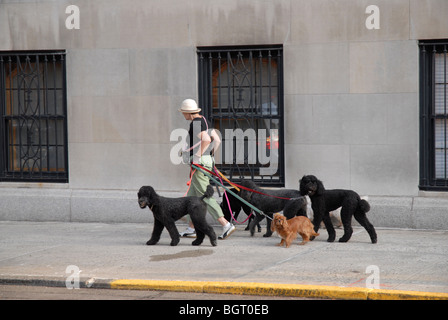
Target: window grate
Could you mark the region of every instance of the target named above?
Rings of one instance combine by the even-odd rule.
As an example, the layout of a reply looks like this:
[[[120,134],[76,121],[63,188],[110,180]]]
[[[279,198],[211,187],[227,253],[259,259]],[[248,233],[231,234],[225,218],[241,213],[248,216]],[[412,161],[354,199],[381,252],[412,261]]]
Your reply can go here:
[[[265,186],[284,186],[283,115],[283,67],[282,46],[266,46],[264,47],[224,47],[198,48],[199,84],[199,104],[204,110],[204,115],[222,135],[221,160],[217,165],[218,169],[226,173],[232,181],[238,181],[242,179],[250,179]]]
[[[436,41],[422,41],[419,43],[420,51],[420,184],[419,186],[421,190],[429,190],[448,191],[448,137],[447,133],[448,119],[448,45],[448,40],[440,40]]]
[[[0,52],[0,115],[1,119],[0,126],[1,135],[0,148],[0,181],[60,182],[68,182],[66,82],[65,52],[46,52]]]

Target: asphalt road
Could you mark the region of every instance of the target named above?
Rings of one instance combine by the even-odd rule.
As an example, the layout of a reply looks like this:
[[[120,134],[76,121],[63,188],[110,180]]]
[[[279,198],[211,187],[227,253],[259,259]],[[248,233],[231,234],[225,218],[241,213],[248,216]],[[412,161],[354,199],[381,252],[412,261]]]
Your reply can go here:
[[[231,300],[235,301],[258,300],[310,300],[303,298],[281,297],[269,297],[246,295],[218,294],[197,293],[185,292],[159,291],[133,290],[92,289],[83,288],[70,290],[66,288],[60,287],[28,286],[20,285],[0,285],[0,299],[3,300]]]

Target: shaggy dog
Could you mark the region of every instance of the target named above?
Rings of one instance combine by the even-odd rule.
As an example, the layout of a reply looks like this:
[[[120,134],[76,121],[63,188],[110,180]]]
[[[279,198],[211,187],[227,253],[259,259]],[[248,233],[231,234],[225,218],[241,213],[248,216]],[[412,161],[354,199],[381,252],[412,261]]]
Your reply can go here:
[[[252,209],[234,196],[226,191],[223,196],[223,200],[220,206],[223,212],[224,216],[226,220],[230,221],[232,220],[232,216],[229,209],[229,204],[227,203],[226,194],[228,198],[234,219],[237,219],[238,215],[242,209],[246,215],[250,217],[247,226],[245,230],[249,230],[250,222],[254,219],[254,215],[250,216]],[[237,194],[238,192],[234,187],[229,190]],[[257,227],[259,232],[261,232],[261,227],[258,223]]]
[[[241,186],[266,194],[265,195],[254,192],[241,189],[239,193],[241,197],[260,210],[268,217],[267,222],[267,232],[262,237],[269,237],[273,234],[270,227],[272,217],[275,212],[283,211],[283,213],[288,219],[298,215],[306,216],[306,198],[302,196],[298,190],[288,189],[263,189],[258,187],[253,181],[247,180],[242,180]],[[254,235],[255,227],[265,216],[256,212],[256,217],[250,224],[249,228],[252,237]],[[286,199],[275,198],[277,197],[286,198]]]
[[[306,242],[310,241],[310,237],[320,236],[319,233],[314,232],[313,228],[313,224],[311,223],[310,219],[304,216],[296,216],[288,220],[282,214],[276,213],[273,217],[273,221],[271,225],[271,231],[279,234],[282,239],[278,246],[286,245],[287,249],[291,244],[297,237],[298,232],[302,238],[300,245],[304,245]]]
[[[179,242],[180,238],[179,233],[174,222],[187,214],[189,214],[195,227],[197,236],[192,245],[200,245],[203,241],[206,234],[209,238],[213,246],[217,245],[216,235],[212,227],[206,221],[206,205],[203,199],[213,196],[213,188],[209,185],[206,190],[205,194],[201,197],[194,197],[170,198],[159,196],[151,186],[142,186],[138,193],[138,203],[143,210],[147,205],[153,213],[154,217],[154,226],[151,238],[147,241],[146,245],[155,245],[159,240],[163,229],[165,226],[171,236],[171,246],[176,246]]]
[[[332,243],[335,239],[335,231],[330,219],[329,212],[341,207],[341,218],[344,229],[344,234],[339,240],[339,242],[348,242],[353,232],[351,225],[352,216],[366,229],[373,243],[377,243],[377,235],[373,226],[367,218],[366,214],[370,209],[370,205],[366,200],[362,200],[358,194],[351,190],[340,190],[342,189],[328,190],[325,189],[322,182],[312,175],[303,176],[303,178],[299,181],[301,195],[307,195],[310,197],[314,214],[314,229],[317,233],[321,221],[323,220],[329,236],[327,241]]]

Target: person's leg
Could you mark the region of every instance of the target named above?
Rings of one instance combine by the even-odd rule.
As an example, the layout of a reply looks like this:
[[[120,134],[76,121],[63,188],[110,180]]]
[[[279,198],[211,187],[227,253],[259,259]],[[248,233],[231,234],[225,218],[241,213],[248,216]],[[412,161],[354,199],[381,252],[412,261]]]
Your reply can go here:
[[[193,176],[190,181],[190,186],[189,188],[186,196],[202,196],[202,195],[197,187],[198,182],[193,182],[198,178],[194,175],[198,171],[197,170],[193,171],[192,170]],[[185,218],[188,222],[188,226],[185,231],[181,232],[180,235],[181,237],[194,238],[196,237],[196,234],[194,225],[189,215],[186,215]]]
[[[224,239],[230,235],[235,229],[234,225],[230,223],[226,220],[224,216],[221,208],[218,204],[214,198],[205,198],[203,201],[207,204],[207,208],[212,217],[220,223],[223,228],[223,234],[217,238]],[[190,190],[193,189],[192,193],[203,195],[207,187],[210,183],[209,177],[204,174],[199,170],[196,170],[191,181],[191,185]],[[212,172],[213,162],[211,156],[204,156],[201,160],[201,164],[206,168]]]
[[[201,196],[205,193],[206,189],[209,184],[209,178],[200,171],[196,170],[191,180],[191,184],[190,189],[187,195],[190,196]],[[220,207],[214,198],[204,198],[203,200],[207,205],[208,212],[211,214],[214,219],[219,221],[222,224],[221,222],[227,221],[224,216]]]

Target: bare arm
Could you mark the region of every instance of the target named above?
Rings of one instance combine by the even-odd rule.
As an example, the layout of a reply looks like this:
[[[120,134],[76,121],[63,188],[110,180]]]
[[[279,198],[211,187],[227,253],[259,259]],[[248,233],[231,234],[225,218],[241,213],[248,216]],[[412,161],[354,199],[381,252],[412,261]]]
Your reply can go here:
[[[196,153],[195,156],[199,158],[202,156],[205,151],[209,146],[212,140],[211,139],[211,138],[207,132],[208,131],[202,131],[202,132],[198,134],[198,137],[201,141],[200,147]]]
[[[221,143],[221,139],[220,137],[214,129],[213,129],[211,133],[211,138],[214,144],[213,147],[213,155],[215,155],[218,150]]]

